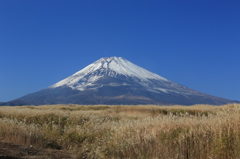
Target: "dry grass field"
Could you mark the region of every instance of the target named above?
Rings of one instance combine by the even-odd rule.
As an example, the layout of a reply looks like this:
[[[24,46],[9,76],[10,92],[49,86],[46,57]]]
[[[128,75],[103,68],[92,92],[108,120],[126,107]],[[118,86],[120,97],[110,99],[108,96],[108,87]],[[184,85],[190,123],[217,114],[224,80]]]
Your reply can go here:
[[[154,106],[150,105],[144,106],[117,106],[99,105],[91,106],[69,105],[24,106],[12,107],[0,107],[0,142],[19,144],[18,145],[26,146],[27,151],[31,151],[31,147],[37,150],[48,151],[52,150],[56,155],[58,150],[65,154],[71,154],[71,158],[111,158],[115,159],[126,158],[150,159],[154,158],[167,159],[236,159],[240,158],[240,104],[232,104],[223,106],[196,105],[192,106]],[[60,154],[57,158],[65,158]]]

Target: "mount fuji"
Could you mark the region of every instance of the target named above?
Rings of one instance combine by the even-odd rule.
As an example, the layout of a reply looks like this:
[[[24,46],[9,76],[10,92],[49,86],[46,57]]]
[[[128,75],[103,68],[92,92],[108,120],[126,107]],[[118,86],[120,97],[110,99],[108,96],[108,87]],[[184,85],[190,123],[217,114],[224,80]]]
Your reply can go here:
[[[238,101],[234,101],[205,94],[191,89],[176,83],[140,67],[121,57],[106,57],[98,60],[72,75],[47,88],[11,101],[4,103],[4,105],[33,105],[56,104],[134,104],[165,104],[169,105],[176,104],[186,105],[201,104],[207,104],[220,105],[230,103],[238,103]]]

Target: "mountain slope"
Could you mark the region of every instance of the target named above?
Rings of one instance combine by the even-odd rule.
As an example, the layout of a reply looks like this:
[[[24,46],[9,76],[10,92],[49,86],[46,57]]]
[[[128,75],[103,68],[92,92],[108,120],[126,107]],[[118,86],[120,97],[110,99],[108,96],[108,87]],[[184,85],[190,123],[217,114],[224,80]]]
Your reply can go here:
[[[200,104],[212,104],[217,105],[238,102],[212,96],[193,90],[169,80],[134,64],[123,58],[119,57],[108,57],[106,58],[102,58],[91,64],[65,79],[43,90],[25,96],[7,103],[10,105],[17,105],[21,104],[26,105],[59,104],[70,104],[68,103],[77,104],[181,104],[185,105]]]

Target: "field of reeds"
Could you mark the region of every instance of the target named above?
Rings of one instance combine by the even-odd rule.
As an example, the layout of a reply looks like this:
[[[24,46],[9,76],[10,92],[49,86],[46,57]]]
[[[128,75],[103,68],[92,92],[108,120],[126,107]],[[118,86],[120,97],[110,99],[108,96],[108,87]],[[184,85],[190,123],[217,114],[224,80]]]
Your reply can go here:
[[[240,104],[230,104],[232,105],[218,106],[201,105],[189,106],[154,106],[150,105],[144,106],[117,106],[99,105],[91,106],[69,105],[29,106],[7,107],[0,107],[0,141],[2,140],[28,146],[32,145],[37,148],[44,149],[58,149],[65,150],[74,154],[79,158],[117,158],[131,158],[146,159],[150,158],[171,159],[236,159],[240,158]]]

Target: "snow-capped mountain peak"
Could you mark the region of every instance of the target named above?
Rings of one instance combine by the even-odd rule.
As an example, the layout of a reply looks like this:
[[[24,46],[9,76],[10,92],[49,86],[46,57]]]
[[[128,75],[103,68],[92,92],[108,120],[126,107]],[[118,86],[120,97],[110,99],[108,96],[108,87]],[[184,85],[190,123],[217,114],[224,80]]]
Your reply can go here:
[[[91,64],[86,67],[78,72],[73,75],[75,75],[83,73],[89,73],[98,70],[104,70],[107,72],[113,72],[113,70],[116,74],[134,77],[136,77],[143,80],[151,79],[155,79],[168,80],[158,75],[148,71],[145,69],[136,65],[125,59],[121,57],[104,57],[106,58],[102,58]]]
[[[50,88],[54,88],[62,86],[68,86],[74,89],[82,90],[87,86],[91,86],[94,82],[103,77],[109,76],[110,77],[123,76],[130,77],[139,81],[145,82],[151,80],[157,80],[168,81],[167,79],[149,71],[132,63],[129,61],[121,57],[106,57],[100,59],[93,63],[87,66],[83,69],[77,72],[71,76],[51,86]]]
[[[115,104],[181,104],[188,105],[197,104],[215,104],[217,105],[237,102],[240,103],[239,101],[233,101],[212,96],[196,91],[169,80],[136,65],[121,57],[106,57],[100,59],[65,79],[47,88],[3,104],[6,105],[18,105],[22,104],[27,105],[64,104]]]

